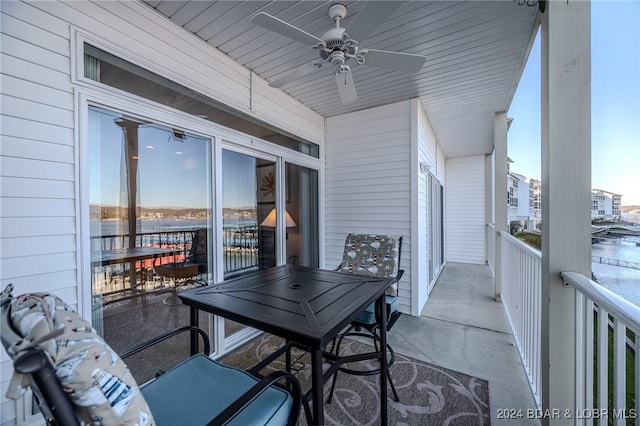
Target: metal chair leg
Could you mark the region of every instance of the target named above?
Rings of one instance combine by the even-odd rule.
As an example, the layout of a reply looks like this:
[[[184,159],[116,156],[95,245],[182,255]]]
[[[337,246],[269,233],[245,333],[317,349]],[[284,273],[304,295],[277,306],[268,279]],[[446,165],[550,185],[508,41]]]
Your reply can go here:
[[[353,328],[351,325],[336,341],[335,337],[332,342],[333,347],[331,349],[332,353],[335,348],[335,356],[339,356],[341,344],[344,338]],[[332,398],[334,391],[339,371],[340,370],[336,370],[332,379],[332,383],[330,391],[328,397],[326,401],[329,405],[332,401]]]
[[[341,344],[344,338],[355,328],[352,326],[347,329],[346,333],[342,333],[335,344],[335,338],[331,352],[335,347],[335,355],[339,356]],[[401,402],[391,375],[389,367],[387,369],[387,378],[393,394],[394,401]],[[334,392],[338,374],[341,370],[336,370],[332,379],[332,383],[329,394],[326,400],[327,405],[331,403]],[[369,330],[369,332],[373,341],[375,351],[379,351],[380,349],[378,344],[379,338],[375,330]],[[393,364],[395,357],[395,353],[392,347],[388,343],[386,348],[390,353],[389,358],[389,364]]]
[[[326,402],[327,404],[331,404],[334,391],[336,383],[339,370],[336,370],[332,379],[332,383],[328,398],[327,398]]]
[[[389,369],[387,369],[387,373],[388,381],[391,387],[394,398],[394,399],[396,402],[400,402],[399,396],[398,395],[394,384],[390,373]]]

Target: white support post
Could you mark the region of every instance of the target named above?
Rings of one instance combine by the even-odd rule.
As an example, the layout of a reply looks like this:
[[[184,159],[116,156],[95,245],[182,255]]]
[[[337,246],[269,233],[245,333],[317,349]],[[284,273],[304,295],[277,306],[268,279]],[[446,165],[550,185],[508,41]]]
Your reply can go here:
[[[502,295],[503,276],[502,241],[500,232],[508,230],[507,217],[507,131],[508,129],[506,112],[496,112],[494,119],[494,150],[495,170],[494,183],[495,181],[494,194],[494,200],[495,230],[496,234],[495,245],[495,297],[496,301],[501,301]]]
[[[543,419],[545,425],[573,424],[574,420],[569,419],[563,414],[568,410],[574,411],[579,404],[576,389],[576,352],[575,343],[576,321],[575,317],[576,305],[575,290],[564,286],[560,275],[561,271],[575,271],[590,277],[591,246],[590,233],[591,140],[591,78],[590,71],[591,7],[588,1],[546,1],[546,10],[542,17],[542,285],[542,337],[541,342],[542,358],[542,408],[550,413],[560,412],[560,416],[550,416]]]
[[[489,155],[485,155],[484,160],[484,222],[487,229],[487,239],[489,236],[489,232],[493,232],[495,230],[487,225],[494,224],[493,212],[495,207],[494,181],[495,173],[493,169],[494,161],[494,154]],[[493,259],[495,255],[495,244],[490,245],[488,240],[485,245],[486,247],[485,259],[486,263],[489,263],[489,259]],[[494,251],[494,253],[490,253],[490,249]],[[495,265],[491,265],[492,269]]]

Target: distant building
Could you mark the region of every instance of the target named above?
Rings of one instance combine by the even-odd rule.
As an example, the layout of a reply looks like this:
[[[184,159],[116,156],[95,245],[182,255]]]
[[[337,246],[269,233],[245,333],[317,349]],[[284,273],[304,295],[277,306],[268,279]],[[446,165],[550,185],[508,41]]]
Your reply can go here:
[[[528,178],[517,173],[511,172],[508,165],[507,196],[508,220],[511,226],[511,232],[517,232],[523,230],[537,230],[542,221],[541,190],[541,181],[533,178]],[[617,221],[621,219],[621,203],[622,195],[593,188],[591,198],[591,220]]]
[[[509,172],[507,182],[507,188],[508,194],[507,198],[508,210],[508,220],[511,226],[511,231],[515,232],[523,230],[535,230],[541,221],[541,196],[540,198],[541,186],[540,181],[535,179],[529,178],[514,172]]]
[[[609,220],[613,221],[620,220],[621,216],[621,201],[622,195],[613,193],[606,191],[597,189],[593,189],[591,193],[591,216],[592,220]]]
[[[531,178],[529,180],[530,195],[531,211],[530,217],[532,221],[531,229],[535,229],[541,224],[542,218],[542,208],[541,191],[542,189],[540,180]]]

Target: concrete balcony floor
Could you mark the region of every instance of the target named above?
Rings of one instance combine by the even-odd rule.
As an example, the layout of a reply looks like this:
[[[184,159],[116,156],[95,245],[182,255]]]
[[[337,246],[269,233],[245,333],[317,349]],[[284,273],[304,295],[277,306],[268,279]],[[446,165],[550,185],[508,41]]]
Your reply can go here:
[[[511,409],[522,410],[524,417],[516,420],[517,424],[539,425],[540,421],[526,418],[527,410],[536,408],[533,396],[510,329],[502,303],[494,301],[494,280],[488,266],[457,263],[447,263],[438,280],[420,317],[402,315],[388,335],[388,340],[396,352],[483,379],[488,381],[493,425],[514,424],[514,420],[497,419],[497,409]]]

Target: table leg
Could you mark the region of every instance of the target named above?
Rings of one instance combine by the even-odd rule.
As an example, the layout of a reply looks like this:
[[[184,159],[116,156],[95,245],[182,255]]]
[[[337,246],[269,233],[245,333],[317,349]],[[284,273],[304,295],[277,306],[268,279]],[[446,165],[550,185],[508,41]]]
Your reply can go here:
[[[323,392],[322,355],[322,348],[315,348],[311,350],[312,395],[312,401],[313,425],[324,425],[324,397]]]
[[[129,282],[130,287],[130,291],[134,292],[137,287],[136,266],[136,261],[131,261],[133,262],[129,262],[130,270],[129,268],[129,272],[130,284]],[[123,288],[124,286],[124,281],[123,283]]]
[[[387,421],[388,417],[387,412],[387,371],[388,367],[387,360],[387,345],[386,338],[387,326],[386,328],[387,321],[386,298],[384,293],[377,301],[378,308],[378,312],[380,312],[380,348],[381,352],[380,357],[380,383],[381,421],[380,425],[387,425]]]
[[[199,342],[198,341],[198,333],[192,330],[190,334],[190,339],[191,355],[197,354],[199,350],[198,347]],[[199,326],[199,313],[198,309],[194,307],[190,307],[190,325],[197,327]],[[177,310],[177,307],[173,308]]]

